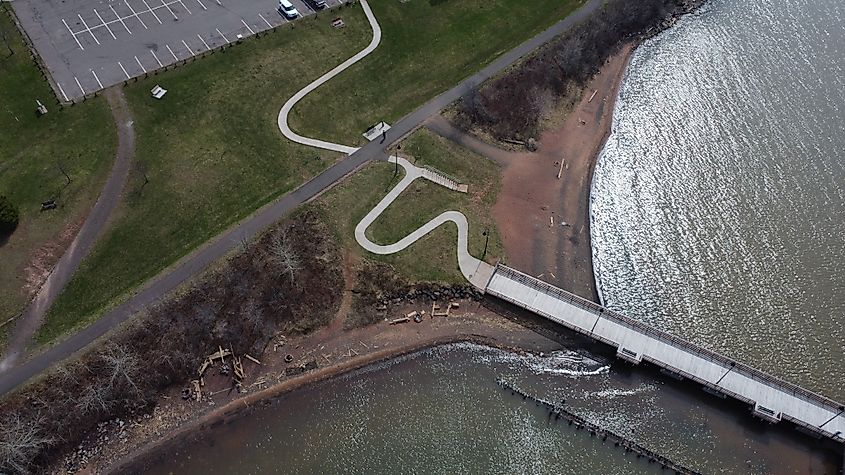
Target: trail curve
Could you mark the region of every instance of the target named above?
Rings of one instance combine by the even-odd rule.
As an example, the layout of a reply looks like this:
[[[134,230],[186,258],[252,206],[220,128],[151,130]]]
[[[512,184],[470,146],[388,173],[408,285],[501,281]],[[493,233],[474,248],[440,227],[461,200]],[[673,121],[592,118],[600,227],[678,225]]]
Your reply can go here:
[[[394,244],[386,245],[380,245],[373,242],[366,236],[366,230],[401,193],[417,178],[424,178],[451,189],[458,190],[458,184],[429,170],[417,167],[401,157],[391,157],[388,161],[397,162],[405,169],[405,176],[358,224],[355,229],[355,239],[366,250],[373,253],[383,255],[396,253],[405,249],[444,223],[453,222],[457,227],[458,234],[457,247],[457,257],[459,268],[466,279],[474,286],[484,290],[493,272],[494,267],[472,256],[468,251],[468,222],[465,215],[457,211],[447,211],[442,213]]]
[[[361,0],[362,7],[373,31],[373,37],[368,46],[342,63],[323,75],[300,90],[289,99],[282,107],[278,116],[278,126],[284,136],[290,140],[301,144],[347,154],[351,154],[358,150],[357,148],[302,136],[291,130],[288,124],[288,116],[292,109],[302,98],[365,57],[377,48],[381,40],[381,28],[366,0]]]

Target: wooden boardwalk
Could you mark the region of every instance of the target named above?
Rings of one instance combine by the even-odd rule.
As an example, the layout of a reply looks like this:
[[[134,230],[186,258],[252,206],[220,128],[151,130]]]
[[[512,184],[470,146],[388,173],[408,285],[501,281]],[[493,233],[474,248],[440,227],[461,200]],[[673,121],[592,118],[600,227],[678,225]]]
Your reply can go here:
[[[488,282],[485,292],[533,312],[587,336],[617,348],[617,357],[635,364],[645,360],[676,376],[692,380],[717,396],[734,398],[749,404],[754,415],[770,422],[788,421],[813,434],[829,438],[841,443],[845,441],[845,406],[812,392],[643,323],[607,309],[520,272],[499,264]]]

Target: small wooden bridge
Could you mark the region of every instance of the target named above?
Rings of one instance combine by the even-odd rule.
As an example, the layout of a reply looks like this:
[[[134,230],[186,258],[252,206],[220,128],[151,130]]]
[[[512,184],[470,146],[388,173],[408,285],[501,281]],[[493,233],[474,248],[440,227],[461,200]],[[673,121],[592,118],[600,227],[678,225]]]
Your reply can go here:
[[[488,294],[499,298],[616,348],[618,357],[635,365],[646,360],[679,379],[688,379],[700,384],[709,392],[722,398],[731,397],[749,404],[754,415],[772,423],[785,420],[814,435],[829,438],[841,443],[845,442],[845,406],[801,387],[779,379],[764,372],[603,307],[504,265],[497,265],[484,290]]]

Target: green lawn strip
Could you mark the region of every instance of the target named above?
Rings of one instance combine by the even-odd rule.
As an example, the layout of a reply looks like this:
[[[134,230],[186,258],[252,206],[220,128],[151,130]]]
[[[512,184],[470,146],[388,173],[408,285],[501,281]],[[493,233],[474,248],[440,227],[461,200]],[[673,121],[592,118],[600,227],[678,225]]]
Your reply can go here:
[[[527,5],[505,0],[416,0],[405,2],[394,0],[373,0],[371,5],[383,31],[382,41],[377,50],[336,78],[340,86],[321,89],[303,99],[293,110],[290,119],[292,128],[302,134],[347,144],[363,143],[362,131],[380,120],[394,122],[428,100],[469,76],[500,55],[560,20],[583,3],[579,0],[534,0]]]
[[[40,255],[48,258],[42,264],[53,265],[61,252],[51,246],[67,241],[76,227],[81,224],[100,192],[112,164],[118,138],[108,106],[103,98],[96,98],[71,107],[61,108],[56,104],[55,97],[48,84],[36,67],[22,38],[4,8],[0,8],[0,33],[6,40],[0,43],[0,193],[9,197],[19,210],[20,220],[18,227],[5,243],[0,243],[0,323],[19,313],[26,302],[27,267]],[[58,208],[41,212],[40,202],[55,198]],[[48,113],[40,118],[36,114],[36,100],[40,100],[48,108]],[[8,331],[11,325],[6,325],[0,332]],[[63,170],[70,178],[69,184]]]
[[[332,164],[340,155],[298,145],[284,139],[277,127],[278,110],[292,94],[366,45],[371,33],[360,6],[298,21],[275,32],[212,55],[188,65],[133,84],[125,90],[136,121],[138,166],[130,174],[126,195],[113,224],[51,310],[37,340],[47,342],[94,319],[101,311],[126,297],[128,291],[151,278],[189,252],[280,194],[290,191]],[[160,102],[150,97],[149,91],[156,83],[170,91]],[[331,28],[330,20],[341,13],[347,26],[339,30]]]
[[[492,262],[503,256],[503,249],[490,212],[500,185],[498,167],[485,159],[424,130],[419,130],[403,143],[403,150],[414,156],[419,166],[428,165],[456,177],[469,184],[469,194],[457,193],[422,179],[415,180],[403,193],[368,229],[368,237],[379,244],[394,243],[444,211],[457,210],[466,214],[470,225],[470,252],[479,259],[483,254],[485,239],[482,233],[486,229],[491,233],[485,260]],[[317,205],[334,225],[340,238],[348,248],[356,250],[369,258],[392,264],[401,273],[414,280],[435,281],[450,283],[466,283],[457,265],[456,248],[457,233],[455,225],[450,223],[441,226],[400,253],[384,256],[365,253],[354,240],[354,227],[400,179],[394,176],[394,165],[378,163],[369,166],[321,197]]]

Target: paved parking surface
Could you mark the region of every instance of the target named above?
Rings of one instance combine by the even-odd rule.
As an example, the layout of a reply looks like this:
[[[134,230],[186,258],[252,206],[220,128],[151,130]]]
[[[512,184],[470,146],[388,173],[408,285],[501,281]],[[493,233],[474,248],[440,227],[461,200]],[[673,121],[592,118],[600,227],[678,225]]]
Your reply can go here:
[[[53,78],[59,97],[66,101],[76,99],[131,78],[288,22],[276,9],[277,0],[20,0],[12,3],[15,12]],[[290,0],[302,16],[315,13],[308,0]],[[339,4],[342,0],[327,0],[330,7]]]

